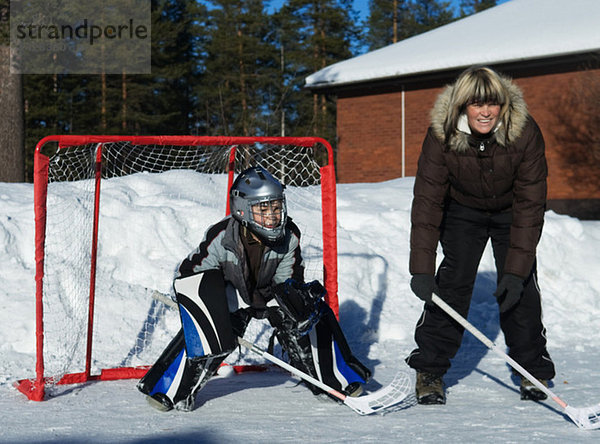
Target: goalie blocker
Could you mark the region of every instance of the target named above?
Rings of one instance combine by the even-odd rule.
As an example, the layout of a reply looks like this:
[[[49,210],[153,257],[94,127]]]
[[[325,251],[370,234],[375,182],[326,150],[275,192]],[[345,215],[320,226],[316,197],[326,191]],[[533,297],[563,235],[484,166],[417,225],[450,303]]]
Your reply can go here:
[[[230,312],[227,297],[228,290],[222,272],[218,270],[210,270],[197,275],[176,279],[174,285],[182,323],[182,328],[161,355],[154,365],[138,383],[138,389],[149,397],[149,401],[157,408],[167,411],[174,407],[179,410],[188,411],[193,409],[196,394],[216,372],[223,361],[237,346],[236,336],[242,337],[251,318],[267,319],[274,328],[274,335],[288,356],[291,365],[321,381],[333,388],[351,395],[360,393],[360,386],[371,377],[371,372],[354,357],[333,312],[323,300],[325,289],[317,282],[302,284],[289,279],[284,283],[272,287],[273,299],[262,309],[247,307]],[[316,395],[323,391],[309,383],[305,383]]]

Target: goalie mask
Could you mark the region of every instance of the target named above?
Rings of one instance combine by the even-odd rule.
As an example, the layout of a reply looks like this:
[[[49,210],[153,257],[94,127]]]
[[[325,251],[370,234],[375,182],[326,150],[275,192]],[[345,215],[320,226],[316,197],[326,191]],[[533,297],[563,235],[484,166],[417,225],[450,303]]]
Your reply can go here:
[[[239,174],[232,186],[230,192],[230,205],[232,217],[237,220],[261,240],[271,243],[276,242],[282,239],[287,216],[284,192],[284,186],[262,167],[252,167]]]

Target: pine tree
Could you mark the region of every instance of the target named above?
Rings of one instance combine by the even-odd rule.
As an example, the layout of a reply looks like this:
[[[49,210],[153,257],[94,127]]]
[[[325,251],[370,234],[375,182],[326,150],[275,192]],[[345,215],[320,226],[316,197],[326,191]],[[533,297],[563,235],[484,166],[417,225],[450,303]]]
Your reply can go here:
[[[303,89],[304,77],[336,62],[353,57],[352,48],[356,47],[360,33],[355,24],[356,15],[352,8],[352,0],[289,0],[281,10],[279,17],[285,36],[284,42],[288,43],[286,71],[288,75],[286,81],[290,89],[285,107],[291,135],[324,137],[335,145],[336,135],[334,98],[318,93],[309,94]]]
[[[196,54],[200,51],[198,35],[200,25],[204,19],[205,9],[197,3],[184,0],[152,0],[151,18],[152,22],[151,59],[151,74],[128,74],[125,69],[119,74],[100,76],[92,81],[101,112],[100,126],[102,132],[113,134],[188,134],[192,131],[194,110],[196,104],[193,92],[193,87],[198,77],[198,68],[196,62]]]
[[[449,1],[429,0],[413,0],[409,6],[409,20],[404,32],[407,37],[410,36],[421,34],[449,23],[454,20],[454,15]]]
[[[226,135],[259,135],[266,134],[270,125],[268,111],[268,86],[273,82],[277,63],[276,49],[269,43],[273,36],[265,9],[263,0],[212,0],[213,8],[208,11],[207,26],[203,32],[206,38],[203,62],[202,80],[196,90],[200,107],[195,111],[200,133]]]
[[[493,7],[497,5],[497,0],[461,0],[460,7],[460,17],[465,17],[482,11],[489,8]]]
[[[366,21],[368,29],[368,32],[365,39],[369,49],[374,50],[397,42],[407,37],[404,24],[408,16],[408,11],[407,0],[369,0],[369,14]]]
[[[388,45],[425,32],[451,22],[454,18],[449,1],[429,0],[370,0],[370,9],[367,21],[369,29],[366,39],[368,46],[372,50]]]
[[[200,71],[198,64],[198,54],[204,50],[202,38],[203,26],[207,19],[207,12],[204,5],[186,0],[153,0],[152,19],[152,75],[132,79],[128,96],[131,96],[128,115],[137,132],[160,134],[188,134],[194,131],[194,114],[197,104],[194,88],[199,79]]]

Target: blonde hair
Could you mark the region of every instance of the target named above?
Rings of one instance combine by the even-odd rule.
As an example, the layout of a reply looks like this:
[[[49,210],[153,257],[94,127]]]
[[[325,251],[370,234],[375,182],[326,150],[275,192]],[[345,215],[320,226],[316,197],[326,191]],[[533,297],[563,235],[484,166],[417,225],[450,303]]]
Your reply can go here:
[[[471,67],[460,74],[456,81],[452,90],[448,111],[444,124],[444,131],[447,141],[456,129],[459,118],[465,111],[468,104],[475,103],[492,103],[500,105],[499,122],[505,125],[509,123],[504,121],[508,114],[507,112],[510,106],[510,95],[500,75],[490,68],[486,67]]]

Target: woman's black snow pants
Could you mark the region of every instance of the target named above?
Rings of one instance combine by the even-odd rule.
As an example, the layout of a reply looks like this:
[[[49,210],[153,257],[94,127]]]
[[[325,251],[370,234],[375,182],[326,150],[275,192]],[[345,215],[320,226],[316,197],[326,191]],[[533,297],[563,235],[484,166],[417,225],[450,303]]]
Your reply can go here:
[[[499,212],[491,213],[473,209],[451,202],[447,208],[441,230],[440,241],[444,256],[436,276],[438,295],[464,317],[467,318],[478,267],[488,240],[491,239],[498,279],[502,277],[506,257],[510,242],[511,212]],[[546,349],[545,329],[542,322],[541,298],[537,280],[536,263],[526,279],[523,294],[518,304],[500,317],[500,326],[504,334],[509,355],[534,376],[541,379],[552,379],[555,374],[554,365]],[[458,351],[462,340],[464,329],[437,306],[426,304],[415,331],[415,340],[418,346],[405,361],[416,370],[442,376],[450,368],[450,361]]]

